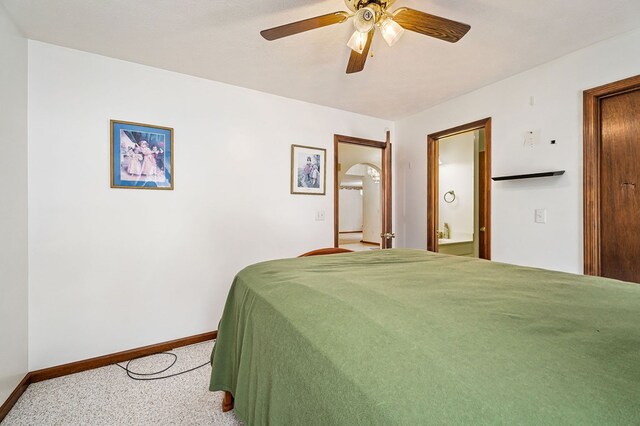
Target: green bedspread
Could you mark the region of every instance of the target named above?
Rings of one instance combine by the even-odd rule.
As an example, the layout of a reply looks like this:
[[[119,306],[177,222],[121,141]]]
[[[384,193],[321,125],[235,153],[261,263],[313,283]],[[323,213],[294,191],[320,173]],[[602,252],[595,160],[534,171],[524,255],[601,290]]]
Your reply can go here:
[[[237,416],[250,425],[421,425],[425,424],[640,425],[640,285],[431,253],[417,250],[387,250],[269,261],[244,268],[237,276],[229,293],[214,352],[210,390],[230,390],[234,395]]]

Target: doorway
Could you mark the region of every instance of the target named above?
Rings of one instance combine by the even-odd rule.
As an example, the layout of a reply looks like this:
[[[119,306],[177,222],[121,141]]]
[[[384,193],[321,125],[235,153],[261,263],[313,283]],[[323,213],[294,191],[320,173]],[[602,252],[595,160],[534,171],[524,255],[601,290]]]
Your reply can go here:
[[[441,253],[487,259],[491,258],[490,245],[490,171],[491,119],[488,118],[429,135],[427,141],[428,182],[427,187],[427,250]]]
[[[391,230],[391,154],[390,133],[387,131],[387,140],[384,142],[338,135],[334,136],[334,246],[359,251],[392,247],[392,240],[395,236]]]
[[[339,247],[357,251],[372,249],[379,249],[381,244],[380,235],[382,230],[381,213],[381,164],[382,158],[380,150],[376,148],[344,144],[339,145],[339,155],[341,159],[339,170]]]
[[[640,214],[640,166],[640,139],[640,75],[592,89],[584,91],[584,273],[594,275],[640,283]]]

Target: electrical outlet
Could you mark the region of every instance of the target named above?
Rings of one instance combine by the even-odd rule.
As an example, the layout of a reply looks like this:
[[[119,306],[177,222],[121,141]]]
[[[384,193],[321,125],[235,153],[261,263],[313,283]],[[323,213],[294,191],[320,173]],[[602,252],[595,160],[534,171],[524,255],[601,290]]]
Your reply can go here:
[[[325,219],[325,211],[317,211],[316,214],[315,220],[318,221],[324,221]]]
[[[535,212],[535,223],[539,223],[543,224],[546,223],[546,218],[547,214],[546,213],[546,209],[536,209]]]
[[[524,146],[529,148],[533,148],[535,146],[536,142],[536,136],[534,132],[532,131],[528,131],[525,133],[524,142]]]

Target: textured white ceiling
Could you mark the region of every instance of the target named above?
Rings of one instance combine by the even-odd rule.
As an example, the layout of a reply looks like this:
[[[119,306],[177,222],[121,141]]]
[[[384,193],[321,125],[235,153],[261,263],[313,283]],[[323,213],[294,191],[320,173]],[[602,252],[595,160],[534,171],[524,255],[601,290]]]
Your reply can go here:
[[[405,6],[470,24],[472,29],[458,44],[452,44],[409,32],[392,48],[388,47],[377,33],[372,46],[374,57],[369,59],[363,72],[351,75],[344,74],[350,50],[345,44],[353,30],[351,21],[271,42],[260,38],[259,30],[346,8],[342,0],[248,0],[244,1],[200,0],[0,0],[26,36],[33,39],[245,87],[314,103],[389,119],[398,119],[609,37],[640,27],[640,0],[398,0],[392,9]]]

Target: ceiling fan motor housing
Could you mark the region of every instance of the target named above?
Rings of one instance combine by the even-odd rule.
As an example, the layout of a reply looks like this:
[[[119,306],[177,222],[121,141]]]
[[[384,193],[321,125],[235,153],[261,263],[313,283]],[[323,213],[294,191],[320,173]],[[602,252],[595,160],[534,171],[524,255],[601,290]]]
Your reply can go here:
[[[345,4],[351,11],[355,12],[361,9],[371,5],[377,5],[380,9],[384,11],[393,4],[396,0],[345,0]]]

